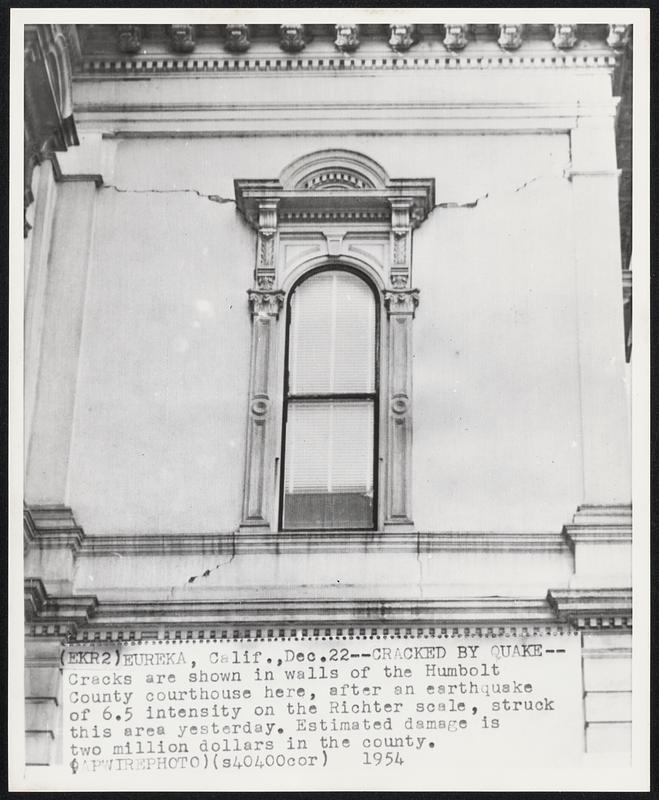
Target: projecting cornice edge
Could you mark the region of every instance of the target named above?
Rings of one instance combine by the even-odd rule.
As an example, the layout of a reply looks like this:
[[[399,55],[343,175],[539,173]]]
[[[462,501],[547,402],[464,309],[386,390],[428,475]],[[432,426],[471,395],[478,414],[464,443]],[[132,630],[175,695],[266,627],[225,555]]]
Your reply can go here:
[[[435,179],[390,179],[382,168],[368,157],[349,151],[332,151],[312,153],[288,166],[281,174],[280,179],[255,180],[235,179],[234,186],[237,207],[251,226],[257,229],[263,226],[261,210],[264,206],[275,207],[277,217],[296,222],[326,221],[335,215],[342,219],[389,219],[393,206],[405,202],[409,205],[411,224],[415,227],[426,218],[435,203]]]

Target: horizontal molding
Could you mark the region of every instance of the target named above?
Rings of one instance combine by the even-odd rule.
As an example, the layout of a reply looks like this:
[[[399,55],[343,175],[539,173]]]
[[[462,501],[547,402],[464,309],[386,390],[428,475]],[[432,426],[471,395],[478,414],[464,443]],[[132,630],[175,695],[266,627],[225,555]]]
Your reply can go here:
[[[151,534],[98,534],[88,537],[77,523],[70,508],[63,506],[33,506],[25,509],[24,515],[31,537],[29,547],[71,549],[77,557],[88,557],[182,555],[246,555],[255,554],[385,552],[391,553],[490,552],[506,553],[565,552],[569,549],[563,534],[557,532],[531,533],[524,532],[424,531],[384,532],[380,531],[284,532],[243,531],[239,532]]]
[[[603,588],[601,589],[559,589],[549,590],[546,599],[560,621],[566,621],[580,629],[597,628],[627,628],[632,626],[632,588],[612,589]]]
[[[51,623],[76,625],[88,622],[98,605],[97,597],[84,595],[57,597],[48,594],[42,581],[38,578],[30,577],[24,579],[24,602],[26,623],[37,619],[41,622],[47,624]]]
[[[481,552],[566,552],[568,548],[562,536],[557,533],[547,533],[415,532],[335,532],[331,533],[303,532],[269,533],[271,532],[244,532],[232,534],[178,534],[96,535],[86,537],[78,557],[141,556],[185,554],[241,555],[260,554],[382,552],[394,553]]]
[[[475,597],[455,599],[443,598],[424,600],[388,600],[384,599],[322,600],[276,598],[267,600],[233,601],[178,601],[98,602],[94,596],[48,596],[40,611],[28,621],[27,632],[35,637],[57,635],[74,638],[84,631],[128,631],[133,631],[136,638],[167,638],[173,634],[190,638],[200,638],[200,630],[230,631],[235,628],[299,627],[303,626],[320,627],[386,625],[397,627],[414,626],[473,626],[477,629],[514,626],[537,627],[560,623],[546,598]]]
[[[383,102],[342,102],[256,103],[210,103],[191,104],[183,97],[157,104],[150,103],[147,95],[144,102],[117,102],[113,96],[103,100],[95,96],[87,102],[79,100],[76,109],[76,119],[80,130],[102,128],[104,138],[129,138],[133,136],[193,136],[228,135],[254,136],[290,135],[302,131],[306,134],[319,134],[334,131],[343,133],[371,133],[376,126],[378,133],[396,135],[504,132],[534,133],[546,131],[564,133],[574,129],[582,118],[613,119],[616,112],[616,102],[524,102],[517,100],[506,102],[475,101],[471,104],[458,102],[410,103],[399,97]]]
[[[50,506],[34,506],[24,509],[24,520],[28,520],[27,524],[31,526],[33,536],[28,545],[42,549],[70,549],[77,553],[80,549],[85,537],[83,529],[77,525],[71,509],[65,506],[57,505]]]
[[[236,74],[261,77],[265,73],[280,73],[302,75],[315,75],[321,72],[328,73],[400,71],[474,69],[589,69],[615,68],[618,58],[608,49],[595,49],[566,53],[547,50],[543,52],[509,53],[494,48],[489,51],[417,55],[404,56],[383,51],[367,55],[343,55],[331,52],[310,56],[296,56],[273,53],[253,54],[248,57],[240,57],[217,53],[200,54],[193,56],[178,56],[155,54],[145,57],[127,57],[120,54],[101,56],[83,56],[74,73],[74,81],[104,78],[138,78],[157,74],[178,75],[200,74],[221,77]]]
[[[582,505],[578,507],[571,524],[566,524],[563,528],[563,535],[572,549],[581,544],[627,544],[632,545],[632,506],[627,504],[616,504],[614,505]]]

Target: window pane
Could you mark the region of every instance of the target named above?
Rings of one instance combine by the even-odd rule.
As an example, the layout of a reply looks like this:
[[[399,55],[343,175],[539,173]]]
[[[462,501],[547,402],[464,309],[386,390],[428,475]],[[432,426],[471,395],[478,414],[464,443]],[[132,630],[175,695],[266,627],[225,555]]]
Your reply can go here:
[[[359,401],[293,401],[289,403],[286,435],[283,527],[308,529],[321,528],[356,528],[373,527],[373,400]]]
[[[321,272],[306,280],[296,288],[291,303],[291,324],[289,346],[289,391],[293,394],[348,393],[369,393],[374,391],[375,301],[372,292],[364,281],[347,271]]]

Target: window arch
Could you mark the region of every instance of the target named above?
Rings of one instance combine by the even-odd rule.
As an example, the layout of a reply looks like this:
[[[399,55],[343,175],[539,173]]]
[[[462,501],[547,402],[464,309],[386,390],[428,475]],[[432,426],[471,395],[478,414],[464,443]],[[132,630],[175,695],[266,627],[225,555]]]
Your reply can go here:
[[[280,511],[279,526],[281,530],[375,529],[377,522],[377,433],[379,377],[378,358],[379,301],[376,291],[367,279],[345,267],[329,266],[306,274],[293,287],[288,297]]]

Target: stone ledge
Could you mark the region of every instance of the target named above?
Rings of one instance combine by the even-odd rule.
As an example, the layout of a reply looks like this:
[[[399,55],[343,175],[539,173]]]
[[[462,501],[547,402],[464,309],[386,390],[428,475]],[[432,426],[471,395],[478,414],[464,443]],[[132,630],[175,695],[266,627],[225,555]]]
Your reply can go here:
[[[42,580],[29,576],[24,582],[25,619],[28,624],[37,620],[42,624],[48,626],[64,626],[68,625],[74,627],[88,623],[98,607],[98,602],[95,596],[67,596],[61,597],[48,594]]]
[[[547,596],[547,601],[559,620],[568,622],[580,629],[589,628],[629,628],[632,624],[632,588],[611,589],[607,588],[597,589],[549,589]]]
[[[71,509],[65,506],[57,505],[50,506],[32,506],[24,510],[24,525],[29,526],[33,533],[29,545],[41,549],[70,549],[75,553],[79,551],[85,538],[84,530],[77,525]]]

